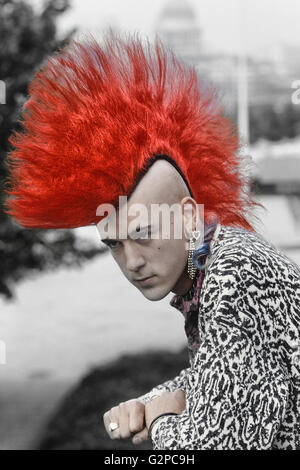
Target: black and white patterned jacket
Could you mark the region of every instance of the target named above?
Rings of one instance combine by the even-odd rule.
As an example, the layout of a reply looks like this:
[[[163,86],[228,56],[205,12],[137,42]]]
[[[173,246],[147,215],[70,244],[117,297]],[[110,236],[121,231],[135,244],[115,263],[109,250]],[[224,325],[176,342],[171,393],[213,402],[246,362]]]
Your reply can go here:
[[[174,296],[170,303],[183,312],[183,301],[190,301],[190,315],[185,313],[185,328],[188,338],[190,367],[181,371],[177,377],[158,386],[137,399],[145,403],[166,391],[184,389],[186,397],[186,408],[179,416],[172,415],[159,418],[152,429],[151,438],[154,449],[300,449],[300,269],[295,263],[260,235],[243,229],[219,225],[217,240],[211,242],[209,261],[200,292],[196,291],[200,283],[194,282],[191,292],[183,296]],[[193,323],[197,330],[196,338]],[[195,298],[197,307],[195,316]]]

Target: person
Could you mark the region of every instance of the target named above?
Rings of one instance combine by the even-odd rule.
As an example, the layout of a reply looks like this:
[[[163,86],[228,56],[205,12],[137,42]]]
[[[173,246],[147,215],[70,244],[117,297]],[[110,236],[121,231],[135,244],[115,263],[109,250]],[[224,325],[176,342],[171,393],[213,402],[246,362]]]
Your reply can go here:
[[[154,450],[210,449],[299,449],[300,351],[299,345],[300,287],[300,269],[294,262],[258,233],[252,220],[258,220],[254,210],[259,206],[249,188],[250,178],[235,127],[224,114],[214,89],[200,79],[195,69],[184,64],[156,38],[154,46],[135,35],[123,38],[110,31],[102,43],[92,38],[79,42],[74,41],[49,59],[30,84],[29,97],[23,115],[23,130],[10,137],[13,148],[7,158],[9,177],[7,181],[5,209],[22,227],[52,229],[94,225],[126,278],[150,301],[159,301],[171,292],[175,294],[170,303],[183,314],[190,365],[174,378],[156,386],[146,394],[117,405],[103,415],[105,428],[112,439],[130,438],[136,443],[150,437]]]

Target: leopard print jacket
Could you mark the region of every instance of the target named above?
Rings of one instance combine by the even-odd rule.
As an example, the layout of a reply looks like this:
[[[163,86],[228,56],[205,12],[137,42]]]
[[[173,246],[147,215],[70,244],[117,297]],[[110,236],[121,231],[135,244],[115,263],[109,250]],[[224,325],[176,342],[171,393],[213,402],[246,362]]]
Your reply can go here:
[[[137,399],[145,404],[165,391],[185,390],[186,408],[180,415],[167,415],[156,420],[150,435],[154,450],[206,449],[223,450],[260,449],[300,449],[300,269],[294,262],[259,234],[242,229],[218,224],[218,235],[211,241],[208,262],[205,272],[198,270],[191,290],[183,296],[175,295],[169,303],[182,312],[185,318],[185,330],[187,335],[190,367],[181,371],[178,376],[159,385]]]

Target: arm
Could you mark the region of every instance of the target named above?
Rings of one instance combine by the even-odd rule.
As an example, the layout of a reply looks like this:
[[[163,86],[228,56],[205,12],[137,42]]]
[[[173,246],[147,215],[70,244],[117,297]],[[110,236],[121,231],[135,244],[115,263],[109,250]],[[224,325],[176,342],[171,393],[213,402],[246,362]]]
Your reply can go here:
[[[185,390],[186,382],[187,378],[190,368],[186,368],[181,371],[174,379],[168,380],[161,384],[156,386],[147,393],[135,399],[146,405],[145,404],[147,403],[155,398],[159,396],[164,392],[168,391],[171,392],[175,391],[179,389]]]
[[[210,317],[206,327],[206,333],[196,355],[193,366],[187,371],[186,382],[186,409],[179,416],[168,416],[158,419],[152,430],[151,437],[154,449],[270,449],[275,436],[283,419],[288,399],[288,384],[276,355],[276,344],[268,342],[267,338],[272,338],[272,332],[263,330],[265,324],[269,329],[273,327],[273,321],[268,316],[268,308],[265,301],[260,302],[260,297],[265,299],[265,291],[261,286],[262,273],[257,274],[258,266],[251,266],[251,259],[240,253],[236,259],[236,266],[231,258],[216,265],[209,277],[215,289],[213,293],[214,299],[212,304],[213,312],[208,313]],[[255,295],[249,293],[250,288],[254,289]]]
[[[132,437],[132,443],[139,443],[148,439],[148,430],[145,424],[145,404],[158,397],[165,391],[175,391],[181,388],[184,389],[188,368],[182,370],[179,375],[172,380],[169,380],[155,387],[149,392],[137,398],[129,400],[114,407],[109,410],[103,415],[104,424],[108,434],[111,439],[126,438]],[[120,424],[119,429],[113,432],[110,431],[109,424],[112,420]]]

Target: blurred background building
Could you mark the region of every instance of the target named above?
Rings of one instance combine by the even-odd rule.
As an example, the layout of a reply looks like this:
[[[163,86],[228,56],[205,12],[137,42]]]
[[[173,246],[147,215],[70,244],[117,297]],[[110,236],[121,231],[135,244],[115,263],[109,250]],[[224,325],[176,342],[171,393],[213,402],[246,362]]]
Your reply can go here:
[[[291,101],[291,85],[296,77],[300,77],[300,45],[278,44],[272,51],[271,56],[262,58],[249,54],[245,47],[232,54],[212,50],[206,42],[202,28],[201,21],[196,12],[195,3],[187,0],[170,0],[165,2],[158,16],[155,31],[168,46],[187,63],[195,67],[200,78],[213,84],[220,92],[225,112],[232,117],[235,122],[245,122],[248,127],[245,141],[248,151],[257,165],[253,177],[253,185],[260,194],[262,200],[269,204],[272,200],[272,210],[277,214],[284,198],[290,221],[289,225],[293,242],[300,239],[299,227],[300,221],[300,111]],[[243,6],[237,10],[238,20],[242,23],[245,19]],[[246,90],[245,97],[239,94],[240,81]],[[244,67],[242,75],[240,74],[241,56],[244,60]],[[242,45],[245,44],[244,38],[239,38]],[[273,207],[277,200],[277,210]],[[278,242],[275,234],[276,227],[274,227],[274,236]]]

